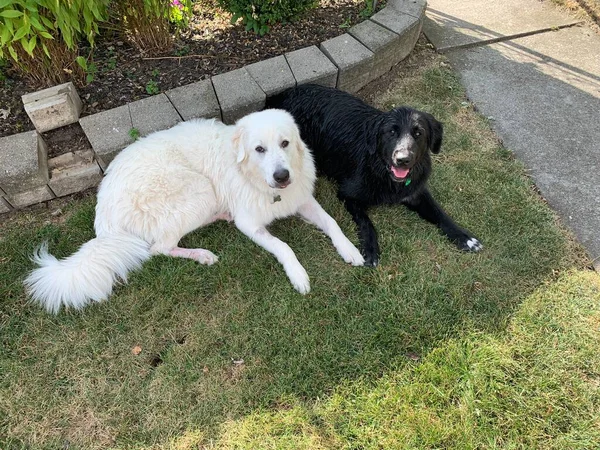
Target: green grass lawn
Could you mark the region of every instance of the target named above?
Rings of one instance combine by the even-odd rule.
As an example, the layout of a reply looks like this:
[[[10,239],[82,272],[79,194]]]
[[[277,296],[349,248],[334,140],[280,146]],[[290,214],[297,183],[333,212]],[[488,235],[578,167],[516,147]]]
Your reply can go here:
[[[274,224],[271,231],[292,246],[311,277],[312,291],[307,297],[296,294],[276,260],[243,236],[231,224],[217,223],[185,237],[184,246],[209,248],[221,258],[212,268],[168,257],[154,257],[108,300],[79,312],[68,311],[52,317],[26,300],[21,282],[32,265],[28,258],[36,244],[47,238],[53,255],[68,256],[93,235],[94,196],[56,203],[49,209],[16,214],[0,225],[0,448],[237,449],[550,448],[600,448],[600,281],[597,274],[586,269],[590,262],[537,193],[523,168],[497,140],[485,120],[474,111],[444,60],[420,44],[416,52],[400,66],[361,94],[378,107],[407,104],[429,111],[445,123],[446,136],[441,155],[435,157],[431,191],[459,223],[473,232],[486,246],[480,254],[459,253],[437,230],[402,207],[376,208],[370,214],[378,229],[383,255],[377,270],[345,266],[327,239],[314,228],[294,217]],[[355,242],[353,222],[337,200],[332,184],[320,179],[316,197]],[[51,215],[59,203],[63,214]]]

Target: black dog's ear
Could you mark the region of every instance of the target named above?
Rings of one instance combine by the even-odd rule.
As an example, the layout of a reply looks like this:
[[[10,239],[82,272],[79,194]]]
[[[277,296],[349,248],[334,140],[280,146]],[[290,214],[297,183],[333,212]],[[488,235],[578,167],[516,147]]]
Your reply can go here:
[[[423,113],[424,117],[427,123],[428,131],[427,143],[429,148],[432,153],[437,154],[440,152],[442,143],[443,135],[443,127],[442,123],[437,120],[431,115],[427,113]]]

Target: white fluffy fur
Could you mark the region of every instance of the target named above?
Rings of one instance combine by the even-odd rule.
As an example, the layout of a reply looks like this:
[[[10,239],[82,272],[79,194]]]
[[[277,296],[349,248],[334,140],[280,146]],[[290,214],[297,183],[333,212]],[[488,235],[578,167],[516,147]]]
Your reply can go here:
[[[233,218],[238,229],[274,255],[283,266],[294,287],[303,294],[310,291],[308,275],[289,246],[269,233],[265,227],[275,219],[298,213],[327,234],[344,260],[354,265],[362,265],[364,261],[360,253],[342,232],[337,224],[320,206],[313,197],[315,170],[312,156],[301,140],[293,119],[288,113],[278,110],[268,110],[251,114],[239,120],[235,126],[228,126],[214,120],[199,120],[181,123],[171,129],[155,133],[132,144],[121,152],[111,164],[99,188],[95,224],[96,237],[82,246],[74,255],[59,261],[42,246],[33,259],[40,267],[34,270],[25,281],[29,294],[49,311],[56,313],[62,305],[78,309],[93,301],[101,301],[108,297],[116,280],[126,280],[127,273],[137,268],[154,253],[194,259],[200,263],[213,264],[218,258],[207,249],[180,249],[177,244],[184,235],[215,220]],[[279,189],[272,173],[281,168],[289,170],[291,183],[283,189]],[[261,154],[254,149],[260,145],[267,151]]]

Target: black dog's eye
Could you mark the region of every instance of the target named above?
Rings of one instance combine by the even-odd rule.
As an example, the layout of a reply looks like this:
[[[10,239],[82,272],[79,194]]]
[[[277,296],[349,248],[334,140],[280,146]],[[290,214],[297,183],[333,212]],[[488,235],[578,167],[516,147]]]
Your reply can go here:
[[[420,129],[417,127],[416,126],[413,130],[413,135],[416,137],[420,137],[422,133]]]
[[[260,146],[257,146],[255,149],[256,151],[260,153],[264,153],[266,151],[264,147]]]
[[[396,130],[394,129],[390,129],[389,132],[391,135],[395,135],[396,134]]]
[[[289,141],[285,140],[283,142],[282,140],[281,146],[282,148],[286,148],[289,144]]]

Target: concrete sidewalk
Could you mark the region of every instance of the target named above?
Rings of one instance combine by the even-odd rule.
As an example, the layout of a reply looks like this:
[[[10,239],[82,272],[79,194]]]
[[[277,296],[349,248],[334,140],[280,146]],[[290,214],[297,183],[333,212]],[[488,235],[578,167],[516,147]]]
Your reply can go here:
[[[460,75],[468,96],[484,115],[492,118],[492,126],[505,143],[526,165],[543,195],[589,251],[596,269],[600,271],[600,36],[585,26],[574,25],[578,22],[549,4],[533,0],[429,0],[424,32],[437,49],[444,52]]]

